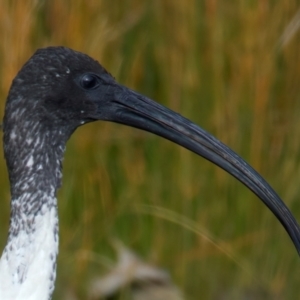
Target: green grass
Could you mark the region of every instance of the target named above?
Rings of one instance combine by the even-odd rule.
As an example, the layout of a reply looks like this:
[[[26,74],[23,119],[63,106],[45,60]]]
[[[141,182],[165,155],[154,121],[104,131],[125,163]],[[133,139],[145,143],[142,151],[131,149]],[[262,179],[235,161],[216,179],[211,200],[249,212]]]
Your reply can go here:
[[[89,54],[98,60],[122,83],[181,113],[215,135],[242,156],[266,178],[300,221],[300,32],[289,27],[299,7],[299,1],[170,1],[120,1],[16,1],[0,0],[0,112],[2,116],[6,96],[12,79],[20,67],[37,48],[49,45],[64,45]],[[59,193],[60,235],[61,239],[57,281],[54,299],[64,299],[66,290],[71,290],[81,299],[85,299],[87,285],[90,279],[106,271],[104,265],[81,255],[85,250],[103,257],[113,255],[109,242],[112,237],[117,237],[143,257],[169,270],[175,282],[184,292],[187,299],[228,299],[244,299],[251,294],[254,299],[296,299],[300,293],[300,269],[299,258],[289,238],[279,223],[254,195],[226,173],[188,151],[150,134],[118,125],[98,122],[79,129],[69,141],[64,166],[63,186]],[[0,195],[1,199],[0,248],[5,245],[9,218],[9,190],[5,162],[0,158]]]

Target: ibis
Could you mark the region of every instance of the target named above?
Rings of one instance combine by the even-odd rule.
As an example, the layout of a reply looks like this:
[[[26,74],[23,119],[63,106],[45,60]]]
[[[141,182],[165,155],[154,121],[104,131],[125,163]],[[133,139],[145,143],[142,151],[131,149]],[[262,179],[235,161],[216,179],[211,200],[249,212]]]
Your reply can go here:
[[[279,220],[286,230],[300,255],[300,230],[297,222],[285,204],[271,187],[255,170],[233,151],[210,134],[181,115],[118,83],[98,62],[87,55],[65,47],[48,47],[36,51],[21,69],[13,80],[6,103],[3,124],[3,139],[4,151],[9,177],[11,197],[11,209],[8,239],[0,260],[0,300],[44,300],[51,299],[55,284],[59,238],[58,234],[57,191],[61,187],[62,173],[62,162],[67,141],[78,127],[91,122],[100,120],[114,122],[134,127],[156,134],[184,147],[212,162],[236,178],[257,195]]]

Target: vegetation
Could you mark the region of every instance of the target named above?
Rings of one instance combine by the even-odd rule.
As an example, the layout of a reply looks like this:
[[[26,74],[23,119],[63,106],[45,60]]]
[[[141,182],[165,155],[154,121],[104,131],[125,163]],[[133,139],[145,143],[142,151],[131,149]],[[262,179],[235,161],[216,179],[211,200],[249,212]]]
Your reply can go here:
[[[25,1],[0,0],[0,114],[3,115],[5,99],[12,79],[23,64],[37,48],[53,45],[64,45],[89,54],[100,61],[120,82],[179,112],[212,133],[242,156],[268,180],[300,221],[300,19],[299,0],[276,1],[266,0],[230,1],[202,0],[171,1],[145,0],[85,1],[81,0]],[[299,258],[288,236],[280,224],[252,193],[225,172],[184,149],[153,135],[119,125],[99,122],[79,129],[69,141],[64,166],[64,182],[59,194],[60,233],[61,237],[57,284],[54,299],[64,299],[67,292],[73,293],[80,299],[85,299],[88,284],[92,278],[106,272],[105,258],[114,256],[109,241],[116,236],[146,259],[166,268],[188,299],[230,299],[296,299],[300,292],[300,269]],[[0,249],[5,245],[9,218],[9,188],[4,158],[0,155],[1,216],[0,221]]]

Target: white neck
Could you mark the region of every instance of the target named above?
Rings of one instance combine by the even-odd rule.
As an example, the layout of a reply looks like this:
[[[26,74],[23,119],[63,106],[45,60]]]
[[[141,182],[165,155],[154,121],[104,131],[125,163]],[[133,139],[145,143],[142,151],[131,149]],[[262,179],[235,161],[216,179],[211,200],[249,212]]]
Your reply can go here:
[[[51,195],[41,195],[40,201],[44,203],[40,210],[34,215],[29,216],[25,214],[27,199],[24,198],[31,196],[29,193],[25,193],[20,197],[23,199],[12,199],[12,210],[19,210],[14,212],[14,217],[11,221],[8,242],[3,252],[0,262],[0,300],[46,300],[50,299],[53,291],[56,274],[56,259],[58,252],[58,227],[57,204],[53,187]]]
[[[4,152],[9,174],[11,194],[11,214],[8,238],[7,244],[0,260],[0,300],[50,300],[54,289],[56,274],[56,262],[58,251],[58,221],[56,192],[61,184],[63,156],[66,142],[70,134],[59,127],[49,127],[49,123],[40,121],[30,121],[30,112],[17,106],[25,99],[18,97],[7,103],[4,124]],[[36,99],[32,103],[36,103],[41,99]]]

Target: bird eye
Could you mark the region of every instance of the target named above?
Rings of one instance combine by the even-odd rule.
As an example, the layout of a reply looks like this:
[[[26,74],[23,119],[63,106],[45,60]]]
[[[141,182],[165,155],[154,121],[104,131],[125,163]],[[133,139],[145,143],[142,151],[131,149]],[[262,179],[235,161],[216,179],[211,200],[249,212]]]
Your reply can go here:
[[[99,85],[99,81],[97,76],[93,74],[86,74],[82,76],[80,83],[83,88],[87,90],[90,90],[95,88]]]

